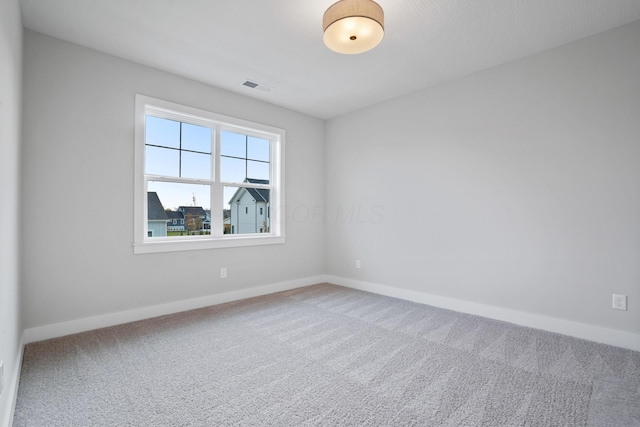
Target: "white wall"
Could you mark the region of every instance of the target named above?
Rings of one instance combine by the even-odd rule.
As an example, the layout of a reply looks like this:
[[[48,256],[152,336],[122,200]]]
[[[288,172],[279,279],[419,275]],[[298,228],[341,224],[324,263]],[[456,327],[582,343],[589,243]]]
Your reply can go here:
[[[286,133],[286,203],[291,213],[317,204],[324,192],[323,173],[324,122],[320,120],[65,42],[26,30],[25,48],[23,229],[24,321],[27,328],[169,303],[320,275],[324,273],[322,218],[301,217],[287,218],[287,244],[244,248],[137,255],[133,254],[134,95],[138,93],[285,129]],[[228,279],[220,279],[220,267],[228,268]]]
[[[8,425],[13,405],[15,381],[19,367],[19,360],[22,325],[20,317],[19,256],[20,247],[18,230],[19,214],[20,133],[22,81],[22,24],[19,4],[18,0],[0,1],[0,361],[4,361],[4,389],[0,395],[0,425]]]
[[[327,125],[326,184],[328,206],[326,254],[329,274],[347,283],[351,281],[372,284],[498,307],[636,334],[640,331],[640,26],[638,22],[605,33],[330,120]],[[629,295],[628,312],[611,310],[612,292]],[[362,269],[355,269],[355,259],[362,259]],[[628,344],[640,349],[640,341]]]

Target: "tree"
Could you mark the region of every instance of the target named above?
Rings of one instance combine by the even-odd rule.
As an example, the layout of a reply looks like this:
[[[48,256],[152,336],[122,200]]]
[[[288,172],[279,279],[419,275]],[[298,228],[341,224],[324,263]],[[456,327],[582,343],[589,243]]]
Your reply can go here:
[[[203,226],[202,219],[199,215],[193,215],[189,213],[187,213],[185,220],[189,234],[199,234],[199,233]]]

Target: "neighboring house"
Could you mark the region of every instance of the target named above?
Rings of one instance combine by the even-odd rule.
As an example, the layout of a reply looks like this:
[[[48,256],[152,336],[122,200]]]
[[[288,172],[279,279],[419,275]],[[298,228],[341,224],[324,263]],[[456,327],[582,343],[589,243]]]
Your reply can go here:
[[[148,192],[148,237],[162,237],[167,235],[167,222],[168,218],[163,206],[156,192]]]
[[[200,206],[179,206],[178,211],[182,213],[184,217],[186,230],[190,232],[198,232],[202,230],[210,230],[210,220],[207,220],[207,212]]]
[[[270,213],[269,190],[265,189],[243,188],[239,188],[229,202],[230,208],[230,234],[263,233],[269,232],[270,226]],[[269,184],[269,180],[260,180],[247,178],[245,182],[257,184]]]
[[[211,228],[211,210],[209,209],[205,209],[206,217],[206,218],[203,225],[205,230],[210,230]]]
[[[177,231],[181,232],[186,231],[184,216],[181,211],[173,211],[167,210],[166,213],[168,218],[167,227],[167,231]]]

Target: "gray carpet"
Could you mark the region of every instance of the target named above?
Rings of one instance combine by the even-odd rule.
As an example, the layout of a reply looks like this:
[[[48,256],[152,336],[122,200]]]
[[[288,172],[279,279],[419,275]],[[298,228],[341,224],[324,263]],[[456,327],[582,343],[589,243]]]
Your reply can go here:
[[[336,286],[323,284],[26,345],[13,426],[320,426],[640,426],[640,353]]]

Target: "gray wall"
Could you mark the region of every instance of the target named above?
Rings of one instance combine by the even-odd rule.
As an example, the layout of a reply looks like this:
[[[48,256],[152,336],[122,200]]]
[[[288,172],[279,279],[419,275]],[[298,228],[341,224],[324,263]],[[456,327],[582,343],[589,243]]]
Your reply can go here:
[[[18,358],[22,328],[20,317],[19,256],[20,244],[17,224],[19,220],[19,170],[22,70],[22,24],[18,0],[0,1],[0,361],[4,361],[4,389],[0,397],[0,425],[8,425],[13,394],[10,386],[18,368]]]
[[[326,186],[328,205],[326,255],[330,275],[615,329],[640,334],[640,126],[640,23],[634,23],[605,33],[330,120],[327,125]],[[629,295],[629,312],[611,310],[612,292]],[[362,269],[355,269],[355,259],[362,259]]]
[[[286,204],[291,212],[320,203],[324,192],[324,121],[245,97],[26,30],[25,34],[24,151],[22,229],[25,255],[23,259],[25,328],[167,303],[324,274],[322,218],[299,217],[286,223],[287,244],[255,247],[138,255],[133,255],[134,95],[138,93],[222,114],[286,129]],[[228,279],[219,279],[221,266],[228,268]]]
[[[22,200],[24,319],[27,328],[325,274],[640,334],[640,312],[635,305],[640,299],[640,141],[640,22],[390,101],[326,122],[32,32],[25,35],[24,149]],[[133,104],[135,92],[286,129],[287,244],[275,246],[141,255],[133,255]],[[629,295],[629,312],[611,310],[611,293]],[[229,278],[219,279],[219,267],[228,267]],[[362,269],[354,269],[355,259],[362,259]],[[322,221],[325,202],[329,212]]]

